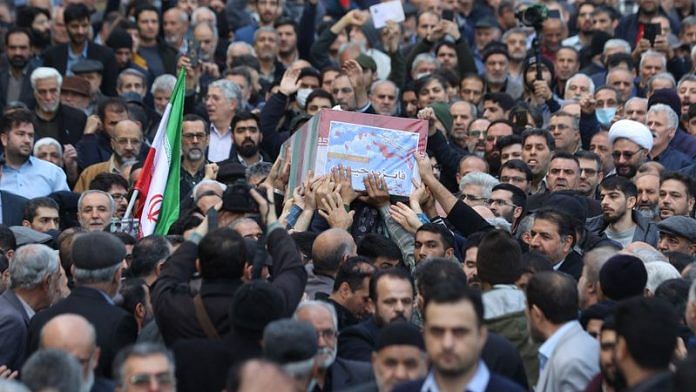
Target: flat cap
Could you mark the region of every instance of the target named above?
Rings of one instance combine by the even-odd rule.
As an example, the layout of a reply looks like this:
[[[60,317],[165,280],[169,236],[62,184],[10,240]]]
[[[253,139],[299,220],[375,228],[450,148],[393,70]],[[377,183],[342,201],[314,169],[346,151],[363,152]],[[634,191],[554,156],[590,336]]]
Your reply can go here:
[[[81,60],[73,65],[71,69],[74,74],[81,74],[86,73],[99,72],[99,73],[103,72],[104,68],[103,64],[99,61],[95,60],[85,59],[86,60]]]
[[[661,221],[657,224],[659,231],[671,234],[685,238],[691,242],[696,242],[696,220],[686,216],[673,216]]]
[[[17,247],[29,244],[46,244],[54,238],[51,235],[40,232],[24,226],[11,226],[10,229],[13,233],[16,239],[16,243]]]
[[[493,27],[496,28],[500,28],[500,27],[497,21],[494,17],[490,16],[484,16],[476,21],[475,26],[475,28],[489,28]]]
[[[606,297],[612,300],[617,301],[632,297],[641,296],[646,286],[648,277],[644,263],[636,256],[624,254],[617,254],[607,260],[600,270],[599,277],[601,288]]]
[[[61,87],[61,91],[68,91],[88,97],[90,96],[90,83],[82,77],[76,76],[69,76],[63,79],[63,83]]]
[[[122,262],[126,255],[126,249],[124,243],[114,235],[106,232],[90,232],[81,234],[73,241],[72,251],[73,263],[76,268],[87,270],[97,270],[112,267]]]

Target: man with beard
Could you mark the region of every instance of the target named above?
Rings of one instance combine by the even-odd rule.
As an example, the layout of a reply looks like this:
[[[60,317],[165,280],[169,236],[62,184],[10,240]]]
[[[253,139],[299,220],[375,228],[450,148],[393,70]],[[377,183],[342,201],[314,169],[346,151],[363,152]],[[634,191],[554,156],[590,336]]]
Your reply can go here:
[[[143,137],[142,130],[139,124],[130,120],[125,120],[120,122],[116,125],[114,135],[111,141],[111,145],[113,152],[109,160],[89,166],[81,174],[74,188],[74,192],[81,192],[89,188],[89,185],[97,175],[104,172],[121,174],[126,166],[131,164],[137,160],[143,141]]]
[[[629,391],[667,391],[672,390],[671,374],[669,370],[679,333],[679,316],[672,305],[659,298],[635,297],[622,302],[618,306],[615,313],[616,344],[613,353],[614,363],[617,369],[617,376],[624,379]]]
[[[634,210],[637,202],[637,188],[630,180],[620,176],[611,176],[600,183],[600,199],[602,210],[602,215],[588,219],[586,227],[589,231],[601,236],[602,234],[626,247],[633,242],[639,241],[647,243],[654,247],[657,243],[657,229],[655,225]]]
[[[181,145],[182,151],[180,183],[180,195],[181,201],[191,199],[191,192],[196,185],[204,179],[207,160],[205,156],[209,141],[209,129],[206,121],[198,115],[192,114],[188,114],[183,117],[182,128],[182,141]]]
[[[120,219],[124,217],[129,201],[128,196],[129,182],[122,175],[114,173],[104,172],[95,176],[93,180],[89,184],[89,190],[100,190],[109,194],[115,202],[115,209],[113,215],[113,217]]]
[[[426,377],[398,386],[394,391],[435,391],[439,390],[466,391],[502,391],[519,392],[523,391],[522,387],[504,377],[492,372],[482,360],[481,355],[488,337],[488,332],[483,320],[484,310],[480,294],[460,284],[447,282],[435,286],[425,304],[424,313],[424,338],[428,357],[433,366]]]
[[[511,224],[511,232],[515,233],[518,225],[525,212],[526,208],[527,197],[523,190],[513,185],[505,183],[501,183],[493,187],[488,205],[492,213],[497,217],[501,217]]]
[[[9,112],[0,119],[0,140],[4,149],[4,155],[5,163],[2,167],[2,173],[0,179],[0,190],[29,198],[42,197],[54,192],[68,190],[65,173],[57,166],[32,156],[33,147],[35,136],[32,113],[25,109],[18,109]]]
[[[643,173],[638,175],[633,180],[637,189],[637,196],[636,211],[645,218],[651,221],[659,220],[659,197],[660,179],[658,175],[651,173]]]
[[[61,88],[63,79],[55,68],[39,67],[32,72],[30,79],[36,104],[34,110],[34,120],[37,138],[52,137],[64,145],[74,145],[80,140],[86,123],[86,115],[80,110],[61,104],[60,99]]]
[[[540,41],[541,51],[544,57],[551,61],[555,61],[556,54],[561,46],[562,41],[567,37],[567,27],[561,18],[548,18],[543,23],[543,28]]]
[[[514,99],[519,98],[522,94],[523,90],[522,86],[519,82],[514,80],[509,77],[509,56],[506,45],[497,42],[492,42],[486,46],[483,52],[483,59],[485,70],[484,76],[486,83],[486,92],[504,92],[508,94]]]
[[[614,349],[616,345],[616,339],[615,322],[613,316],[608,316],[604,321],[602,325],[599,340],[600,347],[599,360],[600,373],[596,375],[588,385],[585,392],[613,392],[623,390],[625,386],[622,379],[617,377],[617,372],[613,357]]]
[[[562,45],[572,47],[579,51],[585,47],[589,47],[591,42],[593,26],[592,19],[592,15],[595,9],[593,2],[583,2],[577,6],[576,23],[576,27],[578,31],[578,34],[563,40]]]
[[[631,179],[635,176],[640,165],[648,160],[648,155],[653,146],[653,138],[651,132],[644,124],[631,120],[619,120],[611,126],[608,137],[609,141],[612,146],[612,153],[615,169],[615,174]]]
[[[685,154],[672,147],[671,143],[674,138],[679,126],[679,120],[678,116],[670,106],[658,103],[651,106],[647,114],[647,119],[646,124],[650,129],[653,136],[653,146],[650,152],[652,160],[658,162],[664,167],[666,171],[677,171],[693,163],[692,160]]]
[[[540,375],[535,391],[583,390],[599,370],[597,359],[599,355],[599,343],[584,331],[577,320],[578,294],[576,283],[570,276],[557,272],[545,271],[535,274],[529,281],[526,288],[528,325],[532,339],[543,344],[539,347]]]
[[[427,374],[427,357],[422,334],[418,328],[408,323],[393,323],[383,329],[378,338],[375,350],[372,357],[372,365],[375,377],[375,385],[378,392],[391,392],[397,385],[423,377]]]
[[[520,81],[522,80],[522,64],[527,55],[527,32],[522,28],[512,28],[503,34],[502,41],[507,45],[507,49],[509,56],[509,74],[511,78]]]
[[[370,364],[365,362],[336,358],[338,336],[337,317],[333,306],[327,303],[319,301],[307,301],[300,303],[294,315],[294,319],[309,322],[317,332],[318,350],[316,357],[318,368],[318,373],[315,378],[318,387],[313,390],[324,391],[334,391],[343,390],[349,387],[369,382],[373,377]]]
[[[76,357],[81,363],[83,374],[83,382],[80,392],[97,392],[113,390],[115,386],[114,382],[101,377],[95,377],[94,371],[97,365],[100,354],[100,348],[96,342],[97,338],[94,326],[82,316],[74,314],[63,314],[52,319],[41,330],[39,346],[42,349],[56,349],[64,351]]]
[[[236,30],[234,36],[236,41],[243,41],[251,44],[254,40],[255,33],[262,27],[268,27],[272,28],[275,21],[282,15],[283,7],[281,0],[256,0],[251,3],[258,16],[258,22],[252,18],[247,18],[251,23]]]
[[[61,75],[72,76],[72,66],[80,60],[89,59],[100,61],[104,67],[101,90],[104,94],[112,96],[115,92],[115,84],[117,73],[115,57],[112,51],[107,48],[89,41],[90,19],[90,11],[84,4],[79,3],[66,6],[63,14],[70,42],[52,47],[44,54],[44,66],[55,68]]]
[[[5,36],[5,47],[7,59],[7,66],[0,66],[0,91],[5,92],[0,94],[0,112],[10,102],[17,101],[26,102],[30,102],[32,90],[29,76],[32,72],[34,67],[28,64],[31,57],[31,39],[28,31],[19,28],[9,29]]]
[[[374,82],[370,87],[370,91],[369,95],[371,104],[376,113],[382,115],[393,116],[397,113],[398,107],[398,103],[399,89],[392,81],[386,80]]]
[[[263,137],[259,127],[260,119],[254,114],[247,111],[241,111],[235,115],[231,123],[233,142],[229,160],[233,162],[238,163],[246,167],[258,162],[270,160],[260,149],[260,145]]]
[[[380,330],[395,320],[410,321],[413,312],[415,296],[415,287],[410,274],[399,268],[377,270],[370,282],[370,298],[374,305],[375,315],[354,326],[344,329],[339,336],[338,343],[338,355],[343,358],[369,362],[371,358]]]
[[[578,234],[576,228],[576,224],[571,216],[554,208],[549,207],[545,207],[535,211],[533,224],[530,233],[530,248],[541,253],[550,259],[554,270],[563,272],[578,280],[582,272],[583,263],[581,257],[573,249],[578,239]]]
[[[188,51],[188,43],[185,38],[189,28],[189,16],[179,8],[173,7],[164,12],[163,17],[163,29],[165,42],[176,49],[180,55],[186,55]]]
[[[671,216],[679,216],[677,215],[691,216],[695,204],[696,186],[692,178],[678,173],[669,173],[662,178],[659,193],[659,203],[658,201],[660,219],[663,220]]]
[[[475,119],[469,124],[468,131],[466,138],[466,143],[468,151],[472,154],[482,158],[485,153],[485,140],[487,136],[487,130],[490,124],[490,121],[484,118],[479,119]]]
[[[576,189],[579,176],[579,163],[576,157],[568,152],[558,151],[554,153],[551,159],[546,177],[549,192],[554,192],[564,190],[574,190]]]
[[[16,12],[16,26],[30,30],[31,34],[31,44],[33,53],[39,57],[51,44],[51,35],[50,14],[48,10],[41,8],[30,6],[25,7],[19,7]]]
[[[475,105],[466,101],[458,101],[450,104],[450,113],[453,119],[452,128],[449,137],[452,147],[456,150],[462,152],[468,150],[467,145],[467,132],[468,128],[472,122],[477,116],[477,109]]]

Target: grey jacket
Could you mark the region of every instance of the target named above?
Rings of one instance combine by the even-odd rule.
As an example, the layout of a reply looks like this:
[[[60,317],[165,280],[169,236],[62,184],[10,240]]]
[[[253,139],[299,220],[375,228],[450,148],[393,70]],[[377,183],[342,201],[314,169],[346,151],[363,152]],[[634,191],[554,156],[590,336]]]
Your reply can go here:
[[[641,241],[649,244],[654,247],[658,241],[659,235],[657,227],[655,223],[649,221],[634,210],[632,212],[632,219],[635,224],[636,222],[636,228],[632,242]],[[604,220],[603,215],[598,215],[598,216],[587,219],[586,224],[586,229],[591,232],[600,236],[602,236],[608,225]]]

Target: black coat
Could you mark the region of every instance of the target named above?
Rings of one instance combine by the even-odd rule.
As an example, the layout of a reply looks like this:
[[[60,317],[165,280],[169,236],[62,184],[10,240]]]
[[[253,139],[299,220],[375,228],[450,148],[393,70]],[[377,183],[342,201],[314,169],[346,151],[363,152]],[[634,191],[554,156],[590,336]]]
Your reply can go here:
[[[82,137],[87,118],[83,111],[66,105],[60,104],[55,117],[49,122],[57,124],[59,133],[58,140],[61,144],[67,144],[76,145]],[[47,135],[41,133],[41,123],[44,122],[35,115],[34,116],[34,124],[36,132],[35,139],[37,140]]]
[[[356,325],[343,329],[338,337],[338,357],[359,361],[371,362],[371,356],[375,346],[381,328],[377,325],[375,317],[372,317]]]
[[[490,371],[505,377],[527,389],[528,382],[521,356],[514,345],[503,336],[495,333],[489,330],[486,342],[481,353],[481,358],[489,369]]]
[[[25,205],[28,201],[28,199],[18,195],[5,191],[0,191],[0,202],[2,210],[2,223],[8,226],[22,225]]]
[[[22,82],[21,91],[19,95],[19,102],[28,103],[33,101],[33,90],[31,86],[30,77],[31,74],[35,68],[31,65],[27,65]],[[9,86],[10,71],[8,66],[0,70],[0,94],[0,110],[3,110],[8,103],[6,100],[6,93]]]
[[[104,67],[100,89],[103,94],[109,96],[116,96],[116,83],[118,75],[117,63],[113,52],[110,48],[99,45],[92,42],[88,42],[87,51],[87,59],[100,61]],[[43,54],[44,62],[44,66],[55,68],[63,75],[65,75],[68,61],[68,44],[62,44],[50,48]]]
[[[577,281],[580,277],[582,273],[583,264],[582,257],[576,252],[571,250],[571,252],[567,255],[565,259],[561,265],[558,269],[558,271],[563,272],[571,276]]]
[[[186,240],[167,261],[167,266],[152,287],[152,300],[156,320],[166,344],[171,345],[179,339],[206,338],[206,336],[196,317],[190,288],[188,283],[195,271],[194,263],[197,257],[197,245]],[[278,229],[272,231],[267,237],[268,251],[274,261],[271,270],[271,283],[283,292],[285,301],[285,317],[291,316],[302,297],[307,278],[300,253],[293,240],[285,230]],[[203,280],[200,292],[207,312],[221,337],[230,332],[230,324],[228,316],[231,300],[237,290],[242,284],[241,279],[233,280],[222,279],[217,281]]]
[[[328,369],[325,383],[323,391],[342,391],[348,388],[367,383],[374,380],[374,376],[371,364],[359,361],[348,360],[340,358],[336,358],[334,362]]]
[[[231,367],[246,360],[262,356],[262,349],[259,341],[236,333],[233,331],[221,341],[206,339],[179,340],[173,347],[176,360],[176,367],[177,389],[182,392],[190,391],[195,392],[220,392],[224,387],[228,372]]]
[[[81,315],[94,326],[97,336],[97,344],[101,349],[98,366],[95,370],[95,375],[111,379],[113,359],[120,349],[135,342],[138,333],[136,321],[133,316],[121,308],[108,302],[103,293],[95,289],[87,287],[75,287],[69,296],[55,305],[36,314],[32,319],[29,326],[29,352],[35,351],[38,347],[41,328],[55,316],[70,313]]]

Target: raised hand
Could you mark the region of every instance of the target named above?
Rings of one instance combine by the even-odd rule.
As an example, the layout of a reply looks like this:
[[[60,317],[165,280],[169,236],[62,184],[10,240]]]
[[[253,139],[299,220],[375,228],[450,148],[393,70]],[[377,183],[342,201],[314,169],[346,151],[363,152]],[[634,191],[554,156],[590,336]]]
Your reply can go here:
[[[418,228],[423,225],[423,224],[417,216],[416,212],[403,203],[399,202],[397,204],[390,206],[390,214],[393,219],[398,223],[407,231],[412,234],[415,234]]]
[[[387,184],[383,176],[380,176],[372,172],[363,178],[363,182],[366,190],[367,196],[362,196],[361,199],[366,203],[376,208],[380,208],[384,206],[388,206],[390,202],[389,192]]]
[[[299,76],[302,69],[290,67],[286,70],[281,80],[279,87],[279,91],[285,95],[289,96],[295,93],[299,90],[300,86]]]
[[[350,228],[353,222],[353,218],[355,213],[354,211],[347,212],[344,206],[344,202],[339,192],[332,192],[322,199],[323,209],[319,209],[319,214],[328,222],[331,228],[341,228],[347,230]]]
[[[352,184],[352,172],[350,167],[348,166],[339,165],[339,166],[332,168],[331,175],[332,181],[336,183],[340,188],[340,193],[343,200],[349,206],[360,194],[354,190]]]

